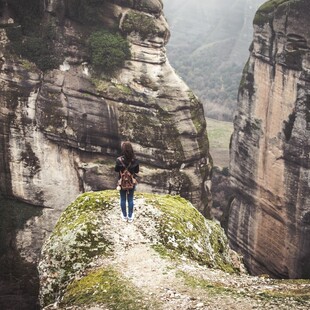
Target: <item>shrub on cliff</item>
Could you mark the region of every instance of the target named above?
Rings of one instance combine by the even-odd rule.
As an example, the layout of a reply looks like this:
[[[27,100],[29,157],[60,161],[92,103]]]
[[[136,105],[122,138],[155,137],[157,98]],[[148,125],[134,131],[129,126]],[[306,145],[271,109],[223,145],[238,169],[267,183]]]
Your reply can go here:
[[[112,73],[124,66],[124,61],[130,58],[130,50],[128,41],[119,34],[115,33],[111,33],[107,31],[99,31],[92,34],[90,38],[91,60],[93,66],[96,71],[103,71],[106,73]]]
[[[157,34],[158,30],[155,25],[154,18],[151,17],[142,13],[132,12],[125,16],[124,21],[122,26],[122,30],[126,33],[129,34],[133,32],[139,33],[141,37],[144,41],[148,36],[153,36]]]
[[[61,61],[57,57],[55,51],[51,47],[48,41],[43,38],[27,37],[22,44],[21,51],[21,55],[25,58],[36,64],[42,71],[50,70],[58,67]]]
[[[7,35],[10,41],[10,50],[11,54],[28,60],[36,65],[41,71],[51,70],[57,68],[63,61],[63,54],[59,47],[57,48],[59,41],[58,29],[56,23],[52,21],[48,22],[43,22],[43,17],[42,8],[39,0],[19,0],[13,0],[11,4],[12,8],[16,15],[14,18],[15,23],[6,30]]]

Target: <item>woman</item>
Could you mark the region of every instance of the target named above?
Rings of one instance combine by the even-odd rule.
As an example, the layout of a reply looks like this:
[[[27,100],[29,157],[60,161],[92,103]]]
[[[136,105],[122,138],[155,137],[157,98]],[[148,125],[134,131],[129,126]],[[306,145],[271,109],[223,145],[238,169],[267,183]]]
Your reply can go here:
[[[135,157],[134,152],[132,146],[130,142],[126,141],[127,142],[123,142],[121,147],[122,155],[116,159],[115,171],[119,173],[119,179],[121,178],[121,174],[127,169],[135,178],[139,170],[139,162]],[[120,189],[120,204],[122,213],[122,217],[123,221],[132,222],[134,218],[133,210],[134,206],[133,198],[134,194],[135,186],[133,188],[128,190],[126,189]],[[126,197],[128,202],[128,214],[126,208]]]

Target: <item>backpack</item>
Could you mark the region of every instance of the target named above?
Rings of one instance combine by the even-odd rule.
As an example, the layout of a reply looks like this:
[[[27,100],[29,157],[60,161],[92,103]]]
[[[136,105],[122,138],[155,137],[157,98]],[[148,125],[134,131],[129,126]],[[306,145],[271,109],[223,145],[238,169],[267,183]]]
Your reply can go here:
[[[123,166],[126,169],[122,172],[120,172],[120,176],[119,185],[120,185],[122,190],[129,190],[134,188],[134,180],[133,176],[128,170],[129,166],[130,168],[130,164],[126,167],[121,157],[120,160],[120,161]]]

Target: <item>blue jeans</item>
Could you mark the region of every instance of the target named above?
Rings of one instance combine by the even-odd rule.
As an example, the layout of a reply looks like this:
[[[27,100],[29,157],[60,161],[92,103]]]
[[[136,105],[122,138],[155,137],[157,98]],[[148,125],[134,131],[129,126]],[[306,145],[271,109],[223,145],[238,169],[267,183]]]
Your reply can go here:
[[[126,202],[126,197],[127,195],[128,207],[128,217],[132,217],[134,204],[133,199],[134,193],[134,189],[130,189],[132,190],[120,190],[120,202],[122,213],[124,217],[127,217]]]

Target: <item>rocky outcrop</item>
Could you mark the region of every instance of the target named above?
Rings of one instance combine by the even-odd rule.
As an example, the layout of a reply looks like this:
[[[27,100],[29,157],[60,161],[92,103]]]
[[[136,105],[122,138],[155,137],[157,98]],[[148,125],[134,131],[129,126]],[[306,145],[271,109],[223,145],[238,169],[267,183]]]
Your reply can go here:
[[[230,169],[235,192],[231,202],[228,235],[233,248],[244,254],[246,264],[254,274],[267,273],[277,277],[310,278],[310,198],[309,194],[310,164],[310,103],[310,48],[309,19],[310,1],[298,1],[269,1],[258,10],[254,20],[254,39],[249,60],[245,68],[239,91],[239,102],[238,113],[235,119],[235,129],[232,137]]]
[[[229,248],[226,235],[218,224],[205,218],[186,200],[178,196],[139,193],[135,198],[135,220],[130,223],[122,221],[119,212],[118,193],[114,191],[83,193],[63,212],[52,233],[44,244],[39,266],[40,280],[40,302],[43,310],[60,309],[66,310],[101,309],[137,309],[163,310],[190,309],[197,310],[234,309],[237,303],[240,309],[267,308],[302,310],[310,306],[309,294],[310,281],[278,280],[248,276],[245,272],[239,257]]]
[[[115,157],[119,154],[121,141],[131,140],[141,164],[140,189],[146,191],[179,194],[190,199],[201,212],[206,214],[209,197],[207,183],[211,166],[206,135],[206,125],[201,104],[184,83],[174,72],[166,58],[165,45],[169,37],[168,26],[162,12],[161,0],[145,1],[104,1],[100,2],[76,1],[2,0],[1,4],[0,89],[0,189],[2,193],[35,205],[45,207],[42,215],[29,221],[27,234],[19,233],[17,244],[27,259],[31,261],[33,247],[39,237],[42,241],[52,228],[63,208],[84,191],[114,188],[116,183],[114,168]],[[111,32],[118,30],[130,43],[131,57],[120,70],[111,75],[96,72],[90,60],[88,40],[92,33],[100,28]],[[37,229],[41,232],[34,237],[30,232]]]
[[[158,268],[158,276],[162,271],[163,263],[167,268],[168,262],[161,262],[158,254],[170,258],[183,261],[190,259],[206,266],[221,269],[227,272],[234,272],[242,270],[242,266],[237,255],[229,249],[226,235],[219,225],[212,221],[206,219],[186,200],[178,196],[146,194],[138,194],[135,198],[135,221],[131,223],[122,222],[119,212],[118,191],[103,191],[94,193],[86,193],[81,195],[64,211],[56,225],[53,232],[44,245],[39,266],[40,280],[40,302],[43,307],[55,303],[67,304],[72,297],[76,300],[80,299],[77,292],[72,291],[72,286],[68,286],[74,279],[79,280],[94,270],[112,270],[119,271],[118,263],[123,272],[134,272],[135,267],[139,269],[143,278],[143,270],[140,261],[157,259],[157,265],[149,261],[147,264],[149,269],[155,269],[154,278]],[[90,285],[100,285],[99,281]],[[149,275],[145,271],[145,279]],[[109,290],[108,285],[104,287]]]

